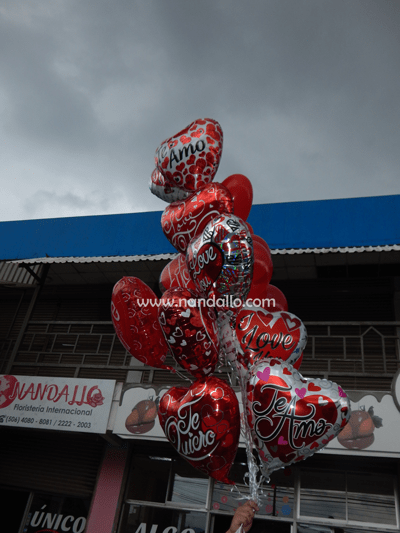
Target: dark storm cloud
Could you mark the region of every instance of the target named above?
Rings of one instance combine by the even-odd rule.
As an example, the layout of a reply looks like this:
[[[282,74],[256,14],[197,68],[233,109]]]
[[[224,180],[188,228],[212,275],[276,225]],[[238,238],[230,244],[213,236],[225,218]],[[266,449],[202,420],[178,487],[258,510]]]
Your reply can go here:
[[[29,137],[33,143],[60,143],[67,149],[92,146],[96,133],[95,120],[87,98],[59,77],[53,67],[53,61],[61,53],[59,45],[53,35],[40,32],[40,28],[35,29],[13,25],[4,25],[0,34],[2,84],[10,103],[4,117],[6,130],[14,134]]]
[[[33,218],[40,217],[42,212],[51,212],[51,210],[58,210],[66,208],[72,213],[76,214],[83,211],[90,213],[94,207],[100,206],[105,212],[109,207],[109,202],[107,198],[95,199],[92,197],[83,197],[73,193],[59,194],[47,191],[39,190],[24,202],[24,208],[29,216]]]
[[[399,108],[400,77],[398,27],[400,17],[398,1],[254,0],[249,3],[224,0],[193,2],[181,0],[137,2],[121,0],[111,3],[104,0],[57,2],[51,4],[37,0],[30,11],[26,11],[27,4],[16,1],[4,8],[0,31],[0,93],[6,103],[2,112],[3,136],[9,162],[27,160],[27,165],[36,166],[37,188],[28,188],[20,208],[31,217],[33,204],[55,195],[55,205],[68,211],[68,192],[76,199],[75,206],[84,215],[85,209],[103,211],[163,209],[165,205],[148,192],[148,180],[153,167],[153,153],[160,142],[197,118],[208,116],[220,120],[225,137],[222,161],[216,180],[220,181],[233,172],[248,174],[253,184],[256,203],[399,193]],[[109,190],[113,190],[112,201],[104,202]],[[91,199],[86,204],[78,199]]]

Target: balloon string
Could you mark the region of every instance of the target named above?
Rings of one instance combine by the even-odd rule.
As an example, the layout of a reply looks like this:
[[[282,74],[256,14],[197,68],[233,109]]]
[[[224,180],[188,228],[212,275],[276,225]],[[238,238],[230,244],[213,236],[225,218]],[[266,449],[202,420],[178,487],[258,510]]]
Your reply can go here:
[[[176,369],[175,368],[175,372],[177,376],[184,380],[189,381],[192,383],[194,382],[191,378],[186,375],[183,374]]]
[[[242,425],[245,443],[248,469],[248,483],[250,498],[258,504],[260,503],[260,486],[263,480],[263,476],[256,480],[260,470],[254,457],[252,437],[246,411],[246,378],[247,372],[245,373],[243,368],[240,364],[237,357],[240,346],[236,337],[233,317],[227,313],[219,313],[218,318],[220,334],[220,343],[226,359],[226,363],[232,368],[235,373],[240,385],[243,410]]]
[[[243,423],[245,438],[246,452],[248,468],[249,488],[250,498],[258,504],[260,503],[259,496],[259,489],[262,482],[262,475],[257,482],[257,476],[259,472],[259,468],[255,460],[253,449],[253,445],[251,431],[246,414],[246,405],[245,401],[246,395],[246,385],[244,377],[239,374],[239,381],[242,395],[243,413]]]

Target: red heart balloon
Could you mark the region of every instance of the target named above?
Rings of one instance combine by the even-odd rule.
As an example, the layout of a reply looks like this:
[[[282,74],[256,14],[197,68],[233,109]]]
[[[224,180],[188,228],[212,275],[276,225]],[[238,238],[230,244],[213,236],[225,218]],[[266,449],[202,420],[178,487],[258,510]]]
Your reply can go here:
[[[217,121],[207,118],[205,119],[198,119],[174,136],[167,139],[157,148],[155,159],[157,168],[172,185],[186,191],[192,192],[197,190],[213,180],[218,168],[222,152],[223,134],[221,127]]]
[[[196,293],[196,287],[190,276],[189,272],[186,265],[186,260],[184,254],[180,254],[165,266],[161,273],[159,283],[161,292],[174,287],[179,287],[186,288]]]
[[[166,237],[177,250],[181,252],[185,252],[191,239],[201,234],[206,225],[214,218],[223,213],[232,213],[233,209],[233,203],[232,198],[228,190],[222,185],[218,183],[211,183],[182,201],[172,202],[164,211],[161,218],[161,223],[162,229]]]
[[[242,349],[243,353],[238,352],[238,360],[246,367],[250,367],[268,357],[278,358],[293,365],[300,358],[307,342],[307,332],[305,327],[301,320],[293,314],[285,312],[281,312],[271,313],[260,308],[256,308],[246,307],[240,311],[237,317],[235,330],[239,342]]]
[[[168,351],[168,346],[165,340],[160,326],[158,322],[158,311],[157,307],[158,299],[154,293],[146,284],[136,277],[123,277],[113,288],[111,303],[111,312],[113,325],[119,339],[127,351],[134,357],[148,366],[175,371],[173,368],[164,364]]]
[[[200,236],[192,240],[188,247],[186,255],[187,267],[199,293],[213,299],[218,309],[230,309],[238,311],[247,295],[250,287],[253,263],[252,241],[249,233],[242,220],[234,215],[223,214],[209,222]]]
[[[234,460],[238,446],[240,431],[240,417],[238,400],[235,393],[226,382],[218,378],[211,376],[196,381],[190,388],[180,387],[173,387],[166,392],[161,399],[158,411],[160,424],[168,440],[174,447],[193,467],[223,483],[234,484],[227,477]]]
[[[227,177],[222,183],[224,185],[228,188],[232,195],[234,203],[234,214],[245,221],[249,214],[252,206],[253,196],[253,189],[250,180],[245,176],[241,174],[234,174]]]
[[[151,192],[156,196],[165,201],[169,203],[186,198],[191,194],[178,188],[171,185],[169,181],[168,183],[156,167],[151,176],[149,187]]]
[[[350,402],[343,390],[337,384],[324,379],[305,379],[290,365],[275,359],[268,359],[252,367],[248,380],[246,405],[248,421],[254,442],[263,461],[268,475],[273,471],[309,457],[316,451],[322,448],[337,435],[346,424],[350,416]]]
[[[165,292],[160,301],[161,305],[158,310],[158,319],[166,340],[175,359],[184,369],[197,378],[203,377],[212,374],[218,361],[219,347],[217,320],[215,310],[207,306],[203,299],[198,299],[194,293],[185,288],[172,288]]]

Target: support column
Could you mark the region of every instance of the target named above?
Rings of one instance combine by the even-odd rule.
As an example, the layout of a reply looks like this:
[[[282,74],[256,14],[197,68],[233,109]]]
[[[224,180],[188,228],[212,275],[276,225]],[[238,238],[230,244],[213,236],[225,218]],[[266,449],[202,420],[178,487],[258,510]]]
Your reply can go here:
[[[105,456],[102,463],[100,472],[92,502],[85,533],[114,533],[117,527],[118,519],[117,513],[120,494],[123,487],[124,472],[128,456],[128,446],[118,448],[114,446],[108,445],[106,451]]]
[[[36,287],[32,296],[30,303],[19,332],[13,349],[4,374],[10,374],[15,358],[17,354],[28,324],[30,320],[36,303],[39,295],[45,282],[50,266],[49,264],[44,265],[40,279],[40,283]]]

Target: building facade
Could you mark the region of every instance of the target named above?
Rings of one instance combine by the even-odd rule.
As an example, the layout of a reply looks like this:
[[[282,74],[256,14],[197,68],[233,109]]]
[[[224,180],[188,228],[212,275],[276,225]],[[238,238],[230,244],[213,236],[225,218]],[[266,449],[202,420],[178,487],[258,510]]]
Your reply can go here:
[[[111,321],[110,304],[113,285],[124,276],[137,276],[160,296],[159,275],[176,254],[160,229],[161,212],[123,215],[40,220],[0,223],[0,426],[0,509],[5,531],[12,533],[48,531],[83,533],[211,533],[227,530],[234,510],[246,496],[246,457],[243,441],[230,475],[237,485],[235,491],[200,474],[184,461],[166,440],[154,414],[147,424],[126,422],[135,407],[139,417],[158,405],[159,398],[171,385],[188,383],[170,372],[145,366],[129,355],[117,338]],[[347,441],[335,439],[323,450],[303,462],[272,473],[263,486],[263,500],[252,531],[306,533],[329,532],[400,531],[399,505],[400,421],[399,338],[400,325],[400,196],[253,206],[248,222],[270,247],[275,271],[271,282],[286,295],[290,311],[303,320],[309,334],[300,371],[305,377],[320,377],[339,383],[349,396],[353,413],[352,432]],[[230,382],[239,394],[234,374],[225,366],[217,376]]]

